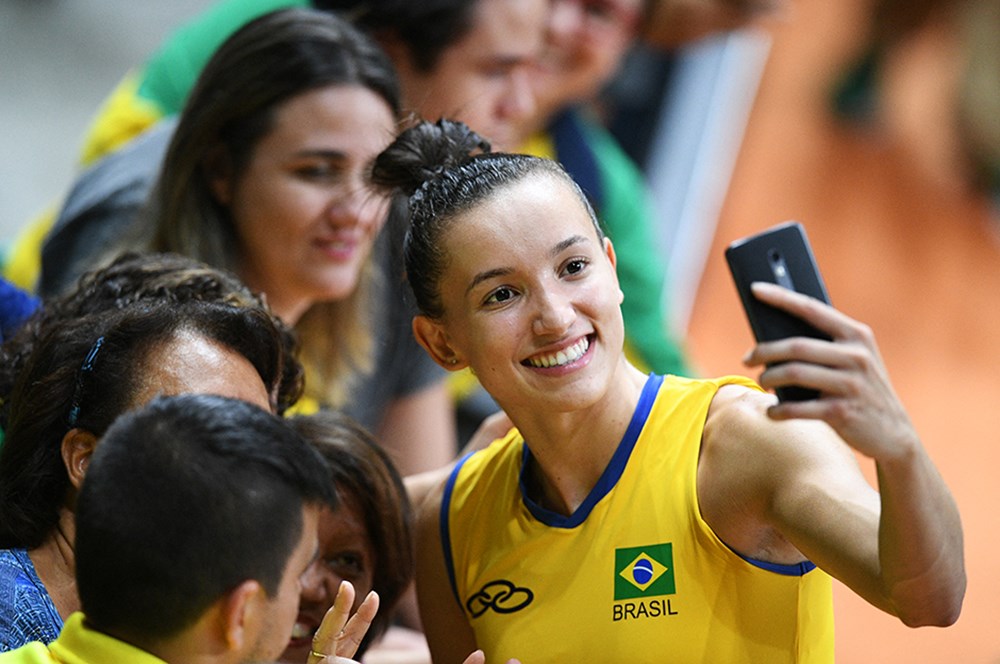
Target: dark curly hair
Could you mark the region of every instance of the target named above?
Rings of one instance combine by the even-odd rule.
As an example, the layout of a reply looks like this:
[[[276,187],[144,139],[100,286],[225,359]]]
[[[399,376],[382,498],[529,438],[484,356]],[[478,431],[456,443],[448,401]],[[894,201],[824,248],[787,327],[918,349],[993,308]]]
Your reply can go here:
[[[42,314],[10,343],[17,343],[19,366],[4,395],[5,439],[0,452],[0,548],[35,548],[52,531],[70,485],[61,454],[62,439],[71,428],[80,428],[100,437],[118,415],[134,406],[134,396],[145,381],[145,368],[157,348],[187,331],[211,340],[244,356],[256,370],[272,399],[272,407],[298,396],[301,371],[287,368],[298,363],[289,354],[290,334],[258,300],[229,277],[188,260],[160,256],[151,261],[178,261],[192,270],[157,273],[168,281],[183,272],[186,287],[161,293],[151,278],[149,292],[109,277],[106,290],[101,279],[83,278],[81,289]],[[129,256],[107,270],[110,275],[142,273],[143,257]]]
[[[139,301],[179,304],[189,301],[218,302],[240,307],[261,309],[271,315],[268,306],[233,274],[177,254],[125,252],[105,267],[82,275],[74,290],[62,296],[48,299],[0,349],[0,427],[7,428],[11,390],[38,339],[49,329],[61,321],[123,309]],[[281,381],[273,389],[275,411],[282,413],[300,398],[303,388],[303,369],[298,359],[298,344],[294,333],[275,316],[271,316],[280,336],[283,350]]]

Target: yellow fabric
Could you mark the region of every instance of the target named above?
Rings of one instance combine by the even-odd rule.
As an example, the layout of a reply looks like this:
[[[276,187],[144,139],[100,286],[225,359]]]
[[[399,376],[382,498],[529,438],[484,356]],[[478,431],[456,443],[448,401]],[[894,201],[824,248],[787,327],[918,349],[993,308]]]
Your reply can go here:
[[[520,152],[548,159],[555,159],[556,155],[556,149],[555,144],[548,132],[538,132],[529,137],[522,146]]]
[[[39,641],[0,655],[1,664],[163,664],[163,660],[133,646],[86,627],[82,613],[76,612],[68,618],[58,638],[47,647]]]
[[[668,376],[656,391],[658,377],[651,378],[630,429],[600,482],[576,514],[566,517],[548,512],[522,498],[519,482],[525,445],[517,430],[466,461],[456,475],[443,521],[453,562],[457,594],[488,662],[517,657],[523,662],[713,662],[738,663],[833,662],[833,621],[830,577],[817,568],[787,568],[784,575],[747,562],[721,542],[702,519],[697,506],[696,471],[704,420],[710,403],[720,384],[737,383],[760,389],[744,378],[697,380]]]
[[[303,415],[311,415],[317,413],[320,409],[320,402],[314,397],[307,395],[302,395],[299,400],[285,411],[285,417],[289,417]]]
[[[31,220],[28,224],[14,240],[3,268],[3,274],[6,279],[23,289],[34,293],[40,273],[41,250],[45,240],[55,220],[57,212],[56,206],[52,206]]]
[[[116,150],[145,131],[163,117],[163,113],[154,103],[139,96],[138,89],[140,82],[138,74],[133,71],[119,83],[99,110],[85,136],[81,159],[82,164],[89,165],[101,157]]]
[[[447,377],[447,388],[449,393],[454,401],[458,402],[468,397],[480,387],[478,379],[469,367],[462,370],[451,372]]]

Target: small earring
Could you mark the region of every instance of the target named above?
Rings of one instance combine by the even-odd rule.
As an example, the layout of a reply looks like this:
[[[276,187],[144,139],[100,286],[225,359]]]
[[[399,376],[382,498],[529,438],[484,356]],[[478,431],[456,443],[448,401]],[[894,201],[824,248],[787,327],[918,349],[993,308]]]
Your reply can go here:
[[[451,358],[448,362],[452,365],[456,365],[458,363],[458,359],[456,358]]]

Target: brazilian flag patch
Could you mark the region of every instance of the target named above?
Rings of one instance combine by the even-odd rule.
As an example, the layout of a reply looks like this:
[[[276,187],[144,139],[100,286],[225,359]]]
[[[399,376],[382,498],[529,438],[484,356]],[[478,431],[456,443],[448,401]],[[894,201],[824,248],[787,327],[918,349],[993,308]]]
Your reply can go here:
[[[663,543],[650,545],[617,549],[615,551],[614,600],[624,600],[674,594],[676,590],[673,566],[672,543]]]

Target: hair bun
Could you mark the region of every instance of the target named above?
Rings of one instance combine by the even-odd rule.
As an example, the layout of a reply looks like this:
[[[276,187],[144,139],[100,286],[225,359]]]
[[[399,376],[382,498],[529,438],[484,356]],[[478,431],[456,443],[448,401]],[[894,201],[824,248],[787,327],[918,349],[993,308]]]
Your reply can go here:
[[[441,119],[434,123],[423,121],[401,133],[390,146],[377,157],[372,168],[372,180],[375,185],[389,189],[396,189],[411,197],[424,183],[439,177],[449,168],[464,163],[476,154],[490,152],[491,147],[488,141],[461,122]]]

